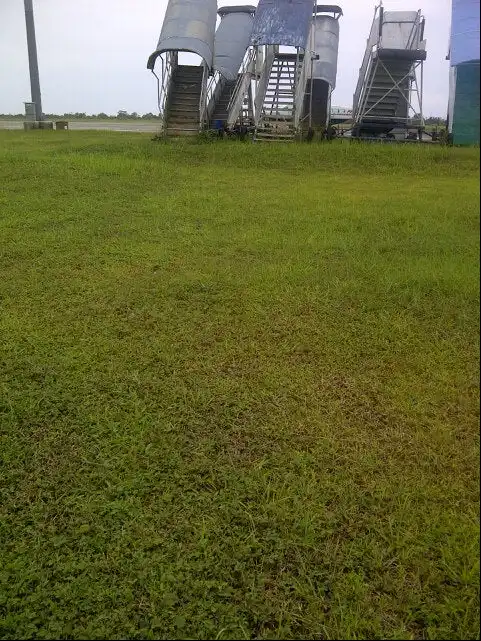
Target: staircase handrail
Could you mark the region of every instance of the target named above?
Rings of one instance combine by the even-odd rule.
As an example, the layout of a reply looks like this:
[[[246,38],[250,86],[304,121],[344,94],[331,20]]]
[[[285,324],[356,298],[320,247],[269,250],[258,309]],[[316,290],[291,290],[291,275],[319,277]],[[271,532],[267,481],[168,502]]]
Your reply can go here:
[[[363,76],[360,76],[360,85],[357,89],[354,99],[353,112],[353,122],[355,122],[362,111],[362,108],[366,98],[368,89],[368,81],[370,77],[373,63],[373,54],[377,49],[377,45],[374,45],[370,51],[368,49],[369,55]]]
[[[178,53],[175,51],[167,51],[165,54],[165,61],[163,55],[159,56],[161,61],[161,77],[157,76],[153,68],[151,70],[157,80],[158,90],[158,104],[159,114],[163,127],[165,123],[165,114],[170,93],[170,87],[172,78],[178,63]]]
[[[371,42],[376,20],[379,13],[379,20],[382,21],[383,17],[382,5],[380,5],[375,7],[371,29],[362,63],[359,72],[359,77],[353,99],[353,120],[355,121],[356,115],[359,111],[359,106],[361,103],[361,97],[364,96],[366,88],[366,81],[369,75],[372,65],[372,57],[375,50],[380,47],[382,26],[381,24],[378,26],[376,42],[369,47],[369,43]]]
[[[421,13],[420,9],[417,13],[417,15],[412,27],[411,32],[406,45],[406,49],[409,50],[411,49],[414,42],[415,37],[418,35],[418,28],[420,27],[421,23]]]
[[[199,130],[202,130],[207,118],[207,93],[208,79],[211,73],[209,67],[205,61],[202,61],[202,67],[203,71],[202,80],[201,90],[199,102]]]
[[[254,72],[255,52],[254,48],[249,47],[246,52],[239,72],[236,84],[229,101],[227,108],[228,117],[227,126],[231,126],[236,123],[232,121],[234,113],[236,121],[238,114],[241,111],[245,96],[245,87],[247,78],[250,82]],[[237,113],[237,106],[240,107]]]
[[[256,127],[259,127],[261,123],[262,113],[262,107],[264,103],[266,93],[272,68],[278,49],[276,46],[267,46],[261,74],[256,88],[255,105],[255,112],[254,114]]]
[[[225,78],[218,70],[216,70],[209,78],[206,91],[206,125],[209,122],[214,111],[216,103],[224,86]]]
[[[304,106],[304,101],[309,73],[312,57],[314,52],[304,50],[302,64],[300,73],[296,79],[296,85],[293,109],[294,109],[293,120],[294,129],[296,130],[299,126],[302,117]]]

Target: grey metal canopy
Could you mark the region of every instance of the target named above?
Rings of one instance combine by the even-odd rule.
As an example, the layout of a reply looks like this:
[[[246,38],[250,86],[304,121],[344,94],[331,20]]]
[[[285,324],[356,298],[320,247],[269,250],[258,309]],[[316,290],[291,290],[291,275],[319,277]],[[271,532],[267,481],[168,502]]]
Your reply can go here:
[[[249,45],[251,35],[254,21],[255,7],[250,5],[242,6],[222,7],[218,13],[221,18],[221,22],[215,35],[215,46],[214,69],[220,72],[225,79],[232,80],[236,79],[246,51]]]
[[[223,16],[232,13],[250,13],[254,15],[256,11],[256,7],[252,5],[237,5],[233,6],[227,6],[219,8],[218,15],[222,17]]]
[[[213,65],[215,28],[217,16],[217,0],[169,0],[159,40],[156,49],[149,58],[147,65],[148,69],[154,69],[156,58],[162,53],[168,51],[186,51],[199,55],[211,69]]]
[[[318,5],[316,11],[314,12],[318,14],[323,13],[331,13],[336,14],[337,18],[343,15],[343,11],[342,11],[341,7],[340,7],[336,5]]]

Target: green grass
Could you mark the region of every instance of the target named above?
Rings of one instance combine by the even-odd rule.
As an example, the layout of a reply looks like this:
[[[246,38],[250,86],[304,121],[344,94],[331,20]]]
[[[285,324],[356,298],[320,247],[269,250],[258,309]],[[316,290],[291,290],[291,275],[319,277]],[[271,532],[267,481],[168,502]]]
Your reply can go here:
[[[153,143],[147,135],[83,132],[0,132],[0,422],[1,426],[0,575],[0,638],[327,639],[479,639],[478,510],[479,150],[436,147],[330,144],[260,146],[238,143]]]

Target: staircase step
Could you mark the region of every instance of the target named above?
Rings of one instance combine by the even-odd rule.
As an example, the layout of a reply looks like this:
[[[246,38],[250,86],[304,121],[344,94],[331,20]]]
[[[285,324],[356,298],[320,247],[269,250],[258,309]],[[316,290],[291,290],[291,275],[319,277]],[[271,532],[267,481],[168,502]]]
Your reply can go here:
[[[199,100],[201,94],[200,90],[195,92],[183,90],[184,91],[175,89],[171,92],[171,96],[179,99],[192,100]]]
[[[198,128],[200,123],[199,122],[199,118],[191,119],[186,119],[175,116],[171,118],[169,116],[167,119],[167,123],[166,123],[168,127],[193,128]]]
[[[167,119],[167,123],[169,126],[174,123],[177,125],[188,125],[199,126],[200,119],[198,115],[195,116],[183,117],[176,114],[168,114]]]
[[[191,136],[195,136],[199,134],[199,129],[183,129],[167,127],[165,131],[167,136],[176,137]]]
[[[180,125],[188,125],[197,126],[199,125],[200,119],[198,115],[195,117],[183,117],[175,114],[170,116],[170,113],[167,117],[167,125],[169,126],[173,124]]]
[[[174,84],[172,87],[173,92],[177,93],[186,94],[196,95],[200,95],[202,89],[201,85],[181,84]]]
[[[200,100],[200,96],[194,97],[196,98],[191,99],[181,96],[171,96],[169,103],[170,106],[179,105],[177,106],[184,107],[190,109],[199,108]]]
[[[174,107],[182,111],[186,111],[199,110],[199,100],[193,101],[191,102],[180,99],[178,100],[170,102],[170,107]]]
[[[176,82],[185,82],[198,83],[202,83],[202,76],[198,76],[186,74],[175,74],[173,77],[173,81]]]
[[[172,95],[177,96],[182,96],[194,98],[200,96],[201,92],[201,87],[182,86],[172,85]]]
[[[202,88],[202,82],[193,82],[186,80],[174,80],[171,86],[175,89],[185,90],[198,91]]]
[[[196,65],[178,65],[175,70],[174,75],[181,75],[192,76],[199,77],[197,76],[203,77],[203,67]]]
[[[199,131],[199,122],[200,118],[199,107],[204,70],[201,66],[187,65],[179,65],[175,70],[173,74],[166,121],[166,134],[170,136],[176,136],[197,135]]]
[[[186,113],[199,112],[199,102],[188,104],[181,102],[177,101],[175,102],[171,102],[169,106],[169,111],[174,110],[178,111],[180,113]]]
[[[270,82],[267,87],[269,91],[270,90],[276,90],[277,87],[281,87],[285,90],[290,90],[292,91],[295,86],[294,82],[287,81],[285,82],[281,81],[277,82]]]
[[[202,78],[191,76],[178,75],[173,77],[173,80],[174,84],[179,84],[186,83],[190,84],[201,85],[202,83]]]
[[[375,105],[380,104],[391,107],[395,108],[399,104],[399,100],[394,100],[382,99],[382,97],[381,96],[377,97],[373,96],[370,96],[366,103],[367,106],[371,107]]]

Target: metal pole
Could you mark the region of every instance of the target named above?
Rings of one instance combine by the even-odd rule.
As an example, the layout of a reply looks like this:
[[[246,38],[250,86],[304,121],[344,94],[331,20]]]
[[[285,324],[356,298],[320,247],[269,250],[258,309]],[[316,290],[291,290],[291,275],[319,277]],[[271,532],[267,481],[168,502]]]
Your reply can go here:
[[[36,107],[36,119],[39,121],[43,120],[43,113],[41,99],[40,85],[38,65],[36,40],[34,20],[32,0],[24,0],[28,50],[31,92],[31,98]]]
[[[315,49],[316,45],[315,38],[315,31],[317,12],[318,8],[318,4],[317,0],[314,2],[313,13],[311,20],[310,36],[309,37],[310,49],[309,53],[310,57],[310,77],[308,78],[309,88],[309,113],[308,126],[310,131],[312,128],[312,118],[313,96],[313,77],[314,57],[316,54]]]
[[[421,126],[424,127],[424,123],[423,102],[423,98],[424,82],[424,78],[423,61],[421,61],[421,69],[420,76],[421,74],[420,85],[420,112]]]

